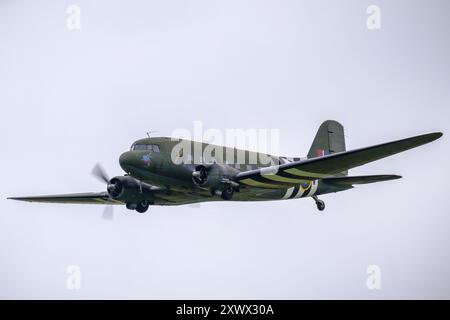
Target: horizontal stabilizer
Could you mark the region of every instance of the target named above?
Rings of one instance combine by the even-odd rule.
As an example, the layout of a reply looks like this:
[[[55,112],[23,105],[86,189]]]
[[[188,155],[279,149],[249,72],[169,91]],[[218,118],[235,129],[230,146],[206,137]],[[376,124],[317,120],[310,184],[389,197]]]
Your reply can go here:
[[[402,178],[401,176],[395,175],[368,175],[366,176],[353,176],[326,178],[322,179],[323,182],[330,184],[342,186],[351,186],[355,184],[365,184],[386,181],[393,180]]]

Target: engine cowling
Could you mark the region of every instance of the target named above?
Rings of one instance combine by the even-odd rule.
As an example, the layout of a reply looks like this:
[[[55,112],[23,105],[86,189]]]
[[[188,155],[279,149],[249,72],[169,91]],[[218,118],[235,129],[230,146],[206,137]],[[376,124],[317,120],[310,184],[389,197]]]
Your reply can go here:
[[[237,171],[229,166],[222,165],[217,163],[210,165],[198,165],[192,173],[192,179],[195,185],[205,188],[209,188],[211,190],[211,194],[219,196],[226,200],[230,200],[233,196],[234,190],[237,190],[239,186],[237,183],[230,180],[230,176],[234,175]]]
[[[208,180],[208,170],[204,165],[200,165],[196,167],[194,172],[192,172],[192,179],[195,185],[196,184],[198,186],[202,186],[206,184]]]
[[[133,202],[138,203],[138,202],[152,198],[152,186],[148,184],[136,179],[129,176],[119,176],[111,179],[107,186],[107,192],[113,199],[118,200],[122,200],[128,202]]]

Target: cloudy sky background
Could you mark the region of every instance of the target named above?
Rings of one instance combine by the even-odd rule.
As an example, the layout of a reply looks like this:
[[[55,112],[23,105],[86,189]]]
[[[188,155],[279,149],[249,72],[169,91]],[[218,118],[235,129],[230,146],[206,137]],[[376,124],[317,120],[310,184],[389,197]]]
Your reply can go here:
[[[352,170],[351,174],[402,174],[405,179],[360,187],[344,193],[323,196],[328,209],[320,216],[312,199],[258,203],[206,203],[198,207],[154,207],[144,216],[117,206],[113,223],[101,219],[102,206],[31,204],[5,200],[7,196],[63,193],[104,190],[104,186],[89,175],[94,164],[101,161],[111,176],[122,174],[117,157],[148,130],[157,130],[159,135],[169,135],[177,128],[192,129],[194,120],[201,120],[205,128],[280,128],[280,154],[287,156],[305,156],[321,121],[335,119],[345,125],[348,149],[435,131],[449,133],[450,69],[450,2],[446,1],[145,1],[28,1],[4,0],[0,2],[0,122],[2,182],[0,186],[0,298],[108,298],[193,299],[412,298],[450,298],[450,213],[448,207],[449,151],[448,136],[420,148]],[[381,30],[366,29],[366,8],[373,3],[381,7]],[[66,269],[70,264],[81,267],[81,290],[66,290]],[[71,3],[81,7],[81,31],[68,31],[66,9]],[[382,290],[367,290],[367,266],[380,266]]]

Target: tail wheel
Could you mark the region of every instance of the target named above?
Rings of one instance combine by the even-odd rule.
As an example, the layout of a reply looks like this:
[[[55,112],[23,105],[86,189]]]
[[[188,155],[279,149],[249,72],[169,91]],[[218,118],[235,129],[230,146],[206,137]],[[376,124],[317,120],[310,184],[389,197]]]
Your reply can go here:
[[[319,211],[323,211],[325,209],[325,205],[324,201],[320,200],[316,202],[317,208]]]

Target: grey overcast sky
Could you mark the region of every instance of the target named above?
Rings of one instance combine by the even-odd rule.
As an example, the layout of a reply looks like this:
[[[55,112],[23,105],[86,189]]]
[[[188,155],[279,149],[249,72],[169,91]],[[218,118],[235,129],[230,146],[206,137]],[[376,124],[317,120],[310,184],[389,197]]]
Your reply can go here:
[[[101,219],[102,206],[31,204],[6,200],[6,196],[101,191],[105,187],[89,175],[94,163],[101,162],[111,175],[123,174],[118,164],[118,156],[149,130],[157,130],[159,135],[169,135],[177,128],[192,129],[194,120],[201,120],[205,128],[279,128],[281,156],[305,156],[322,120],[336,119],[346,127],[347,149],[355,148],[434,131],[449,133],[450,108],[450,1],[330,1],[234,1],[180,1],[117,1],[105,0],[37,1],[1,0],[0,5],[0,121],[2,182],[0,188],[0,298],[152,298],[208,299],[397,298],[450,298],[450,218],[448,184],[450,176],[448,135],[431,144],[349,171],[353,174],[401,174],[405,178],[321,197],[328,204],[324,215],[319,215],[311,199],[257,203],[206,203],[198,207],[152,207],[147,215],[137,215],[117,206],[113,223]],[[368,30],[366,7],[374,4],[381,8],[381,30]],[[67,29],[67,6],[74,4],[81,8],[81,30]],[[66,268],[74,264],[81,269],[81,290],[68,290]],[[381,267],[381,290],[369,290],[366,285],[368,265]]]

